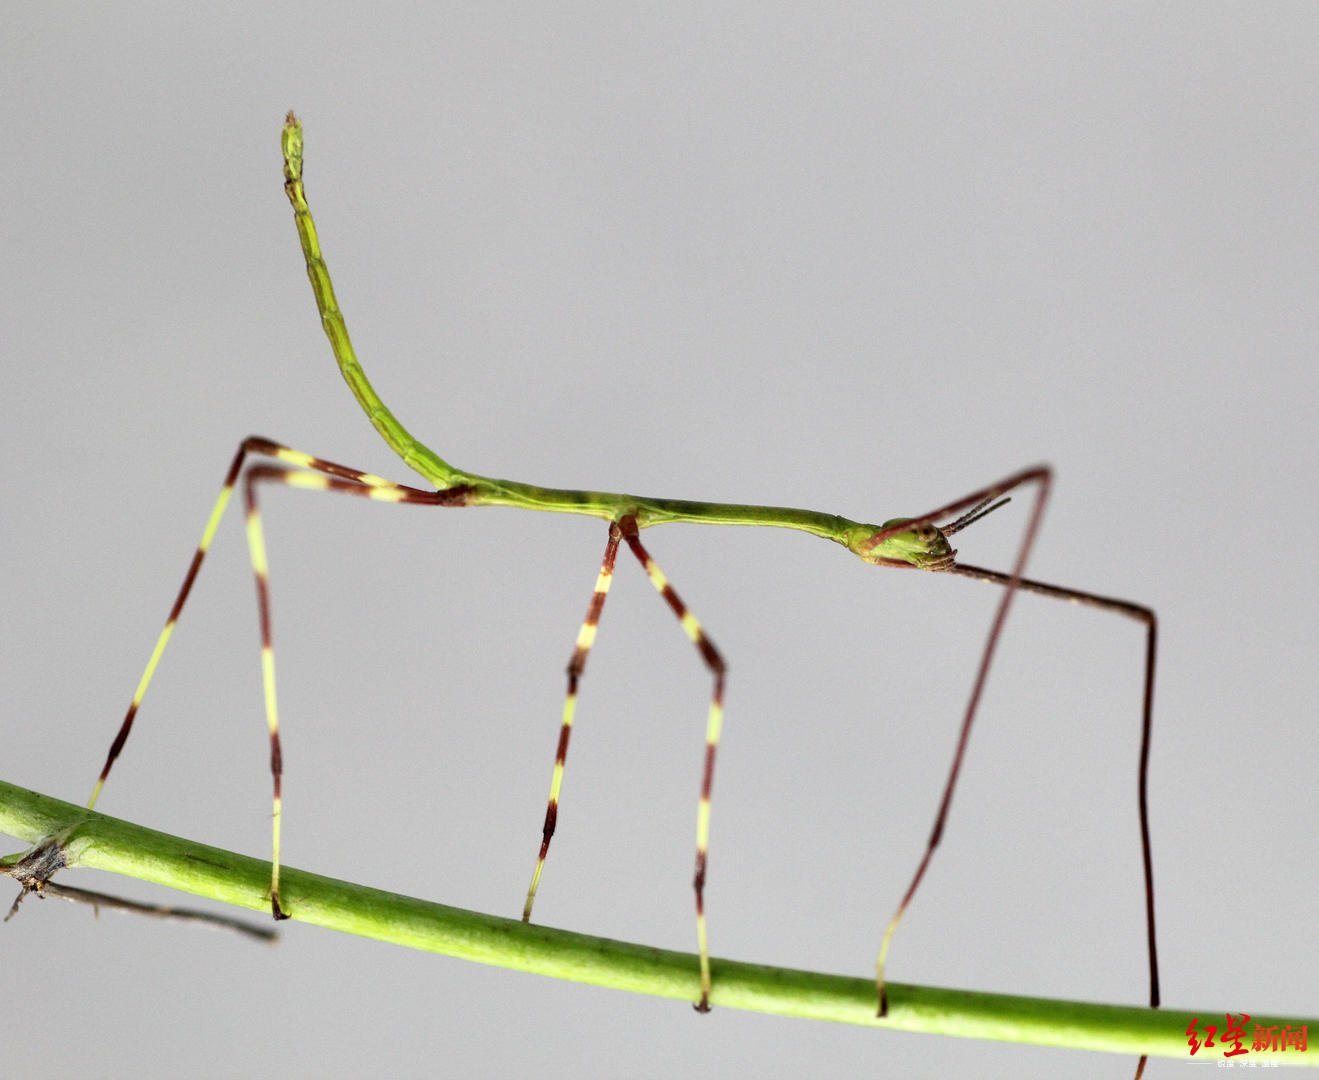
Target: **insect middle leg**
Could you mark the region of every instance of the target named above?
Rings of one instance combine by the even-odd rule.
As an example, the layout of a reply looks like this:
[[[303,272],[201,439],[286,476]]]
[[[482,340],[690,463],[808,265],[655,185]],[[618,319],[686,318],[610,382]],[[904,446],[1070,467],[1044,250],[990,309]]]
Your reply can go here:
[[[522,922],[529,922],[548,851],[556,827],[559,801],[568,748],[574,717],[578,686],[597,633],[599,622],[613,577],[618,547],[623,534],[616,523],[611,523],[608,541],[587,614],[579,630],[573,653],[567,668],[567,686],[549,796],[538,857],[524,904]]]
[[[710,816],[710,801],[717,748],[722,725],[723,691],[726,665],[719,652],[640,542],[635,518],[628,516],[610,525],[610,535],[593,596],[568,667],[568,685],[540,852],[523,911],[523,920],[528,922],[550,842],[556,826],[560,790],[575,707],[578,682],[584,670],[612,578],[618,547],[624,540],[643,567],[649,579],[677,617],[714,678],[707,723],[704,760],[698,810],[696,865],[693,883],[695,900],[700,971],[700,996],[694,1007],[703,1013],[710,1010],[711,979],[704,900]]]
[[[722,726],[723,698],[726,665],[720,653],[703,629],[699,621],[688,609],[640,542],[635,518],[627,517],[621,522],[623,536],[653,585],[674,613],[712,675],[713,685],[708,713],[703,770],[699,797],[694,886],[701,985],[700,1000],[694,1005],[698,1012],[706,1012],[710,1010],[711,977],[704,900],[704,888],[707,864],[711,795],[716,755]]]

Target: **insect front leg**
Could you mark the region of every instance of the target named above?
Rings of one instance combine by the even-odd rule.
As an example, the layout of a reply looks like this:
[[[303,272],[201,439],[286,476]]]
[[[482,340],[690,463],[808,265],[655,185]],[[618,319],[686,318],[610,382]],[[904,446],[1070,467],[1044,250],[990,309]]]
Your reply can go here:
[[[934,852],[941,840],[972,727],[1000,635],[1031,550],[1044,511],[1051,482],[1051,471],[1045,466],[1028,469],[921,516],[878,530],[867,543],[867,550],[876,550],[888,536],[937,524],[941,520],[970,508],[970,513],[947,526],[948,533],[958,531],[976,518],[987,504],[1026,483],[1036,484],[1036,496],[1011,573],[1006,576],[1006,587],[994,615],[964,714],[954,755],[927,845],[913,877],[883,935],[876,963],[877,1016],[882,1017],[888,1013],[888,998],[885,979],[886,961],[893,937],[926,872]],[[953,566],[950,558],[937,566],[938,571],[945,572]]]
[[[994,583],[1005,588],[990,628],[964,716],[955,753],[928,843],[917,869],[883,936],[876,967],[878,1015],[887,1014],[888,1002],[885,984],[885,965],[892,938],[923,877],[944,830],[971,727],[1011,602],[1019,590],[1118,613],[1142,623],[1146,629],[1140,748],[1138,753],[1137,788],[1145,900],[1150,1006],[1158,1007],[1160,996],[1154,913],[1153,876],[1148,804],[1148,769],[1152,724],[1153,685],[1156,659],[1157,621],[1154,611],[1145,605],[1030,579],[1023,576],[1043,512],[1053,475],[1048,468],[1034,466],[918,518],[904,520],[878,530],[859,546],[862,557],[879,549],[887,537],[935,525],[952,514],[968,511],[954,522],[938,527],[943,538],[964,528],[995,507],[1002,496],[1019,487],[1034,483],[1038,491],[1010,573],[956,563],[951,556],[931,569]]]

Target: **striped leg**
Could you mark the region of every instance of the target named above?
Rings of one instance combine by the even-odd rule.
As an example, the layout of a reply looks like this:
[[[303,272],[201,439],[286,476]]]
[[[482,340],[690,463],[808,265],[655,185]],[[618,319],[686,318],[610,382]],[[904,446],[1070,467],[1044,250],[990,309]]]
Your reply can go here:
[[[693,614],[689,611],[640,542],[635,518],[627,517],[620,523],[623,537],[644,568],[651,582],[676,615],[713,677],[713,689],[708,716],[704,762],[698,811],[697,847],[694,883],[701,985],[701,997],[695,1008],[700,1012],[708,1012],[710,1008],[711,979],[704,902],[704,888],[707,860],[711,795],[716,753],[722,725],[723,695],[726,666],[722,657]]]
[[[552,779],[539,854],[525,901],[522,920],[529,922],[551,839],[555,831],[559,799],[567,752],[575,710],[578,682],[584,671],[611,583],[618,549],[622,534],[618,525],[611,522],[608,541],[588,611],[579,631],[573,653],[567,668],[567,687]]]
[[[198,547],[107,756],[87,806],[94,808],[114,763],[124,747],[145,694],[196,579],[248,455],[264,455],[286,463],[282,466],[258,465],[247,471],[245,487],[249,544],[257,585],[261,619],[263,671],[268,726],[271,738],[271,766],[274,779],[274,857],[272,871],[272,912],[276,918],[285,917],[278,903],[280,792],[281,766],[274,684],[274,664],[271,650],[266,556],[254,486],[258,482],[279,482],[290,486],[347,492],[383,501],[441,505],[465,505],[469,489],[459,487],[437,492],[398,485],[377,476],[320,459],[260,437],[250,437],[241,444],[232,461]]]

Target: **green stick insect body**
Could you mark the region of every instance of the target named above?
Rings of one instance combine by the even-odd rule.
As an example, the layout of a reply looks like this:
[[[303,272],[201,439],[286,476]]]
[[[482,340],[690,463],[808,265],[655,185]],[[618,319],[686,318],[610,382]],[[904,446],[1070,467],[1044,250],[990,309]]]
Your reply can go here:
[[[250,553],[258,589],[264,692],[274,793],[270,903],[276,919],[294,914],[280,900],[281,756],[266,556],[257,489],[267,483],[346,494],[382,501],[446,507],[500,506],[593,516],[608,522],[608,539],[593,594],[573,650],[542,839],[522,915],[529,922],[555,825],[578,685],[596,635],[620,545],[626,544],[680,622],[712,679],[698,808],[695,900],[700,971],[699,1011],[707,1011],[717,991],[710,974],[704,896],[712,783],[723,717],[724,661],[719,650],[641,543],[640,530],[671,522],[790,528],[834,541],[868,563],[962,575],[1003,586],[963,718],[956,750],[924,855],[882,938],[876,965],[876,1003],[879,1016],[887,1012],[884,971],[892,938],[941,838],[972,725],[1001,630],[1016,592],[1025,590],[1123,614],[1145,624],[1147,636],[1138,783],[1151,1005],[1159,1005],[1152,871],[1146,796],[1156,636],[1155,613],[1142,605],[1027,579],[1022,575],[1044,511],[1052,476],[1046,465],[1026,469],[919,516],[870,525],[823,512],[773,506],[715,503],[543,487],[461,471],[414,438],[378,397],[356,357],[335,294],[304,191],[302,128],[289,112],[282,134],[285,182],[320,317],[343,377],[382,438],[431,488],[400,484],[254,436],[244,441],[236,453],[181,588],[110,750],[87,806],[94,806],[126,738],[236,484],[242,478]],[[948,538],[1006,502],[1010,491],[1032,485],[1034,497],[1013,567],[1007,573],[960,564]],[[245,468],[250,454],[271,459]]]

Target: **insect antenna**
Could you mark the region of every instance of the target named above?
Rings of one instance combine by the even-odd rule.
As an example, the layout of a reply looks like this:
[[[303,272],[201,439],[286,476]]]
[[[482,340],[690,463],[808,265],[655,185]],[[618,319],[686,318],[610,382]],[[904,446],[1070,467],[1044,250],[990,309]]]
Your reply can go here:
[[[940,531],[947,537],[960,531],[1010,502],[1011,497],[1005,497],[994,503],[992,495],[971,508],[964,514],[952,522],[941,527]]]

